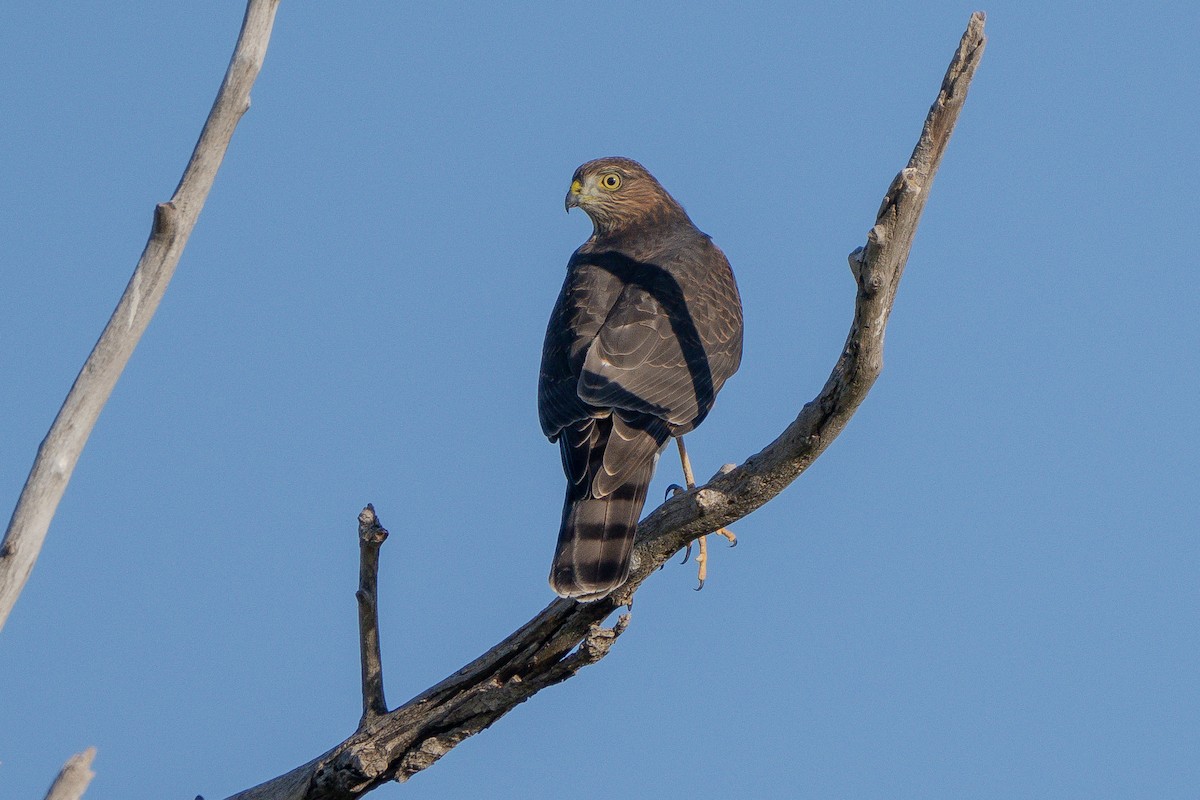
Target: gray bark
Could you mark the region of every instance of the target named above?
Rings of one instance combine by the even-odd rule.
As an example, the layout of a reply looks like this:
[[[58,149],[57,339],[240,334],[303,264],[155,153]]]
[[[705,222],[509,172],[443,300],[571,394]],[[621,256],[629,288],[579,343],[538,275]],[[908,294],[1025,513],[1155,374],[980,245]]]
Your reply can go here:
[[[383,681],[383,672],[378,621],[378,598],[377,589],[380,548],[388,536],[388,531],[379,523],[373,507],[369,503],[359,515],[360,569],[360,584],[356,596],[359,612],[361,673],[363,706],[360,728],[387,712]]]
[[[84,751],[71,757],[65,764],[47,792],[44,800],[79,800],[82,796],[95,774],[90,768],[96,753],[96,747],[89,747]]]
[[[76,379],[38,452],[0,545],[0,630],[5,622],[32,571],[61,498],[98,417],[161,300],[214,181],[234,131],[250,103],[250,90],[262,66],[279,0],[250,0],[229,67],[186,169],[170,201],[156,206],[151,234],[133,274],[110,319]]]

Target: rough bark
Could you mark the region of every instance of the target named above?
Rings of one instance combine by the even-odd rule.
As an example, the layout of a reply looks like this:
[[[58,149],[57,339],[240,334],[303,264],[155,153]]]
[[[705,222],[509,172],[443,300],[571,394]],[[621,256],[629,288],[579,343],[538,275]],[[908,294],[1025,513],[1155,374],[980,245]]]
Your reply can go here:
[[[356,733],[324,754],[282,776],[233,796],[230,800],[350,800],[390,780],[403,780],[432,764],[462,740],[482,730],[541,689],[564,680],[603,657],[629,622],[626,614],[610,629],[600,625],[613,611],[630,602],[635,591],[651,573],[698,536],[728,525],[766,503],[802,473],[843,429],[880,374],[885,330],[924,204],[984,48],[984,15],[975,13],[949,67],[908,165],[893,179],[865,244],[848,257],[857,288],[853,321],[843,351],[823,389],[775,441],[739,466],[717,476],[707,485],[671,498],[639,525],[634,568],[627,584],[610,597],[586,605],[559,598],[487,653],[397,709],[381,715],[367,715]]]
[[[150,237],[131,278],[113,314],[78,375],[38,452],[0,546],[0,625],[1,629],[32,571],[58,505],[98,417],[161,300],[214,181],[234,131],[250,103],[250,90],[262,66],[279,0],[250,0],[229,67],[186,169],[170,201],[156,206]]]
[[[383,682],[383,672],[378,621],[378,601],[377,588],[380,547],[389,535],[387,530],[379,523],[372,505],[368,504],[359,515],[360,569],[360,584],[356,596],[358,602],[360,635],[360,651],[363,707],[360,725],[360,729],[387,711]]]

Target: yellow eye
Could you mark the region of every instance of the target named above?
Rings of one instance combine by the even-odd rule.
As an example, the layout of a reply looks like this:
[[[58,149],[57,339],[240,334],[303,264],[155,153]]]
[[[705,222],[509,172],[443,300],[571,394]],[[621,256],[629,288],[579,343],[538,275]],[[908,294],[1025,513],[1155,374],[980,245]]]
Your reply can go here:
[[[599,183],[601,187],[609,191],[614,191],[621,186],[621,179],[619,174],[615,173],[608,173],[600,177]]]

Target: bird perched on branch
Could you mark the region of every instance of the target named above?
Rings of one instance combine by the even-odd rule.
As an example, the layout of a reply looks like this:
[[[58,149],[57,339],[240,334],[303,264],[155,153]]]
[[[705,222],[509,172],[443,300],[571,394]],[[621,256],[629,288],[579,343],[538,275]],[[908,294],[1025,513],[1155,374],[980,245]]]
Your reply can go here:
[[[659,454],[669,440],[695,429],[711,410],[717,392],[740,365],[743,334],[742,308],[734,277],[724,254],[643,166],[629,159],[614,157],[587,162],[576,170],[564,205],[583,209],[594,223],[594,233],[569,259],[566,279],[549,321],[541,365],[538,397],[539,415],[544,433],[559,445],[567,486],[560,531],[549,579],[556,594],[584,601],[602,598],[627,580],[636,527]],[[701,585],[706,574],[703,537],[699,560]],[[690,489],[690,469],[679,437],[680,451]]]

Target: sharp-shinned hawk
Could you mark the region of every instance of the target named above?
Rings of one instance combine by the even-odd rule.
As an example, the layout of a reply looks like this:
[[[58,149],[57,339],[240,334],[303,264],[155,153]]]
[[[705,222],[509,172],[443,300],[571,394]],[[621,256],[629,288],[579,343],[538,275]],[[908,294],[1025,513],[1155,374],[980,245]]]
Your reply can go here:
[[[594,233],[570,258],[565,282],[550,318],[542,356],[538,396],[539,416],[544,433],[559,445],[567,486],[560,531],[549,580],[556,594],[584,601],[602,598],[627,580],[636,527],[659,454],[669,440],[695,429],[711,410],[717,392],[740,365],[743,336],[742,306],[727,258],[646,169],[630,159],[612,157],[587,162],[575,170],[565,207],[581,207],[593,221]]]

